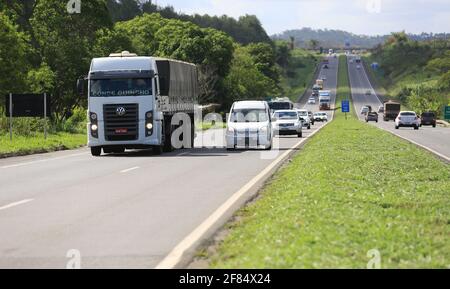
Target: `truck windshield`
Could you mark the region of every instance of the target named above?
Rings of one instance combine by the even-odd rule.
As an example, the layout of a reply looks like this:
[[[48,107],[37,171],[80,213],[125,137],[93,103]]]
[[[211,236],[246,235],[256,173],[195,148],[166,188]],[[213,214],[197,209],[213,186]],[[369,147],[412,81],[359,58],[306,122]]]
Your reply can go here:
[[[91,80],[90,85],[90,97],[110,97],[133,96],[141,96],[152,95],[152,84],[151,79],[147,78],[135,78],[131,79],[109,79]]]

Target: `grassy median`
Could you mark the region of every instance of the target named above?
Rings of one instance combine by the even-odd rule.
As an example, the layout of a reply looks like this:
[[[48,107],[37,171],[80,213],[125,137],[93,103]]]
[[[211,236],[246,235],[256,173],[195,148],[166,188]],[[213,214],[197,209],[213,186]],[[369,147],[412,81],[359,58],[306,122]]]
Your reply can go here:
[[[0,158],[6,157],[32,154],[37,153],[42,153],[60,150],[73,149],[86,145],[87,139],[86,134],[80,134],[64,133],[57,133],[49,134],[47,140],[44,139],[44,135],[42,133],[31,136],[26,136],[14,135],[11,142],[9,134],[4,134],[0,135]]]
[[[208,259],[212,268],[365,268],[370,260],[368,251],[376,248],[381,254],[381,268],[450,268],[450,167],[428,153],[388,133],[359,121],[351,113],[347,121],[342,113],[337,112],[335,120],[309,141],[303,150],[263,190],[258,200],[239,211],[234,222],[229,225],[229,233]],[[347,65],[339,71],[339,100],[348,97]]]

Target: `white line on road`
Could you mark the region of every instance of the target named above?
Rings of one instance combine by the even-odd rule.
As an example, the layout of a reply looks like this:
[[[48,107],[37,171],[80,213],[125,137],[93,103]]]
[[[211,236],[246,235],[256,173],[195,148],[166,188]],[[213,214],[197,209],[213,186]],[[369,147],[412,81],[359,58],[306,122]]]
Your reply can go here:
[[[167,269],[174,268],[182,259],[183,255],[199,241],[203,238],[203,237],[237,202],[257,184],[261,181],[282,161],[293,151],[302,145],[307,140],[329,124],[327,123],[312,133],[308,138],[304,138],[273,162],[261,172],[235,193],[212,214],[187,236],[154,268],[159,269]]]
[[[1,169],[5,169],[19,167],[29,165],[46,162],[49,161],[65,159],[78,156],[87,155],[87,153],[80,153],[78,154],[74,154],[66,156],[59,157],[46,159],[34,161],[27,162],[10,165],[0,167]]]
[[[132,168],[131,168],[120,171],[120,173],[127,173],[138,169],[141,167],[134,167]]]
[[[33,201],[33,199],[27,199],[17,202],[6,205],[7,206],[0,207],[0,211],[3,210],[11,208],[17,206]]]

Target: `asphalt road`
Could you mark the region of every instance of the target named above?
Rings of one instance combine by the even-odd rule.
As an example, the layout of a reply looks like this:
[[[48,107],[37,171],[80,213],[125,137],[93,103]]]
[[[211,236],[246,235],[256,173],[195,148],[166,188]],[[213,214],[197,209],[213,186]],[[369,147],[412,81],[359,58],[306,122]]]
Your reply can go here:
[[[381,114],[378,123],[371,122],[373,125],[416,143],[448,159],[450,158],[450,128],[438,127],[434,128],[429,126],[424,126],[417,131],[412,128],[401,128],[398,130],[395,129],[395,124],[393,121],[387,122],[383,121]],[[363,66],[361,64],[361,69],[357,69],[357,65],[354,61],[350,64],[350,59],[355,59],[351,55],[348,62],[350,82],[352,91],[352,96],[355,110],[361,120],[364,120],[364,116],[360,114],[361,108],[366,105],[371,105],[374,110],[378,111],[378,109],[382,104],[376,93],[372,87]],[[365,94],[368,90],[372,93],[369,95]]]
[[[5,159],[0,160],[0,268],[64,268],[80,253],[81,268],[155,268],[171,250],[229,198],[273,162],[273,158],[299,143],[298,137],[280,137],[278,153],[261,151],[244,151],[228,152],[221,148],[198,148],[190,150],[183,150],[157,156],[145,151],[139,151],[118,155],[108,155],[98,158],[92,157],[87,149]],[[221,140],[222,130],[211,130],[198,136],[195,144],[200,145],[200,139],[210,140],[212,135]],[[331,69],[325,72],[328,77],[326,88],[335,89],[337,69]],[[324,125],[316,124],[311,131],[304,130],[305,138]]]

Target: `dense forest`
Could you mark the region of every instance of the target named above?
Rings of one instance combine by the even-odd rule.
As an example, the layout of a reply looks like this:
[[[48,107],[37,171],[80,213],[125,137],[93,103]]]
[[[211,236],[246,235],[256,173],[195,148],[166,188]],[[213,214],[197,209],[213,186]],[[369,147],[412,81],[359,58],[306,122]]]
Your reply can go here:
[[[220,16],[198,15],[200,14],[190,15],[176,12],[173,6],[160,7],[152,3],[152,0],[108,0],[107,5],[111,14],[113,22],[130,20],[145,13],[158,13],[163,17],[169,19],[176,19],[191,22],[203,28],[213,28],[224,32],[231,36],[235,41],[241,44],[245,44],[261,42],[271,42],[270,38],[262,26],[258,18],[253,15],[248,15],[242,16],[237,20],[226,15]]]
[[[402,32],[400,33],[393,33],[384,43],[379,45],[374,48],[368,60],[371,62],[378,62],[380,65],[380,69],[376,70],[375,74],[387,91],[388,96],[398,99],[415,111],[420,112],[430,109],[442,113],[444,106],[450,103],[450,39],[437,39],[422,41],[413,40],[406,34]]]
[[[267,37],[257,18],[253,16],[246,16],[236,20],[228,17],[190,16],[176,14],[171,7],[158,8],[149,1],[125,0],[120,2],[103,0],[82,1],[81,13],[69,14],[66,8],[67,1],[55,0],[26,0],[19,2],[10,0],[0,2],[0,49],[0,96],[10,93],[40,93],[45,92],[50,93],[56,119],[63,120],[70,116],[77,107],[86,107],[86,98],[76,94],[76,80],[88,72],[91,59],[126,50],[143,55],[151,55],[179,59],[197,64],[200,71],[201,103],[219,103],[225,107],[237,99],[257,98],[261,99],[282,94],[282,90],[279,84],[283,65],[289,61],[288,44],[282,42],[276,45]]]

